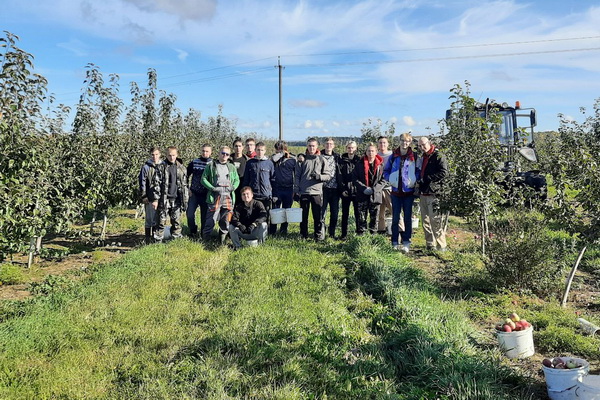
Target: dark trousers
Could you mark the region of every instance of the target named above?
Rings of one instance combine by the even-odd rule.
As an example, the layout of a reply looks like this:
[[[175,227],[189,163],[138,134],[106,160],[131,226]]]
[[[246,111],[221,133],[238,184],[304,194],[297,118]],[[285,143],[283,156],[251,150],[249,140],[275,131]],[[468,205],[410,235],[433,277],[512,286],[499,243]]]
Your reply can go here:
[[[369,232],[374,234],[377,233],[377,228],[378,216],[380,204],[374,204],[369,200],[358,202],[358,229],[357,234],[363,234],[367,229],[367,217],[368,219],[368,228]]]
[[[200,207],[200,232],[202,232],[205,224],[206,216],[208,208],[208,204],[206,201],[206,193],[202,194],[191,192],[190,197],[188,203],[188,207],[186,211],[187,223],[189,228],[189,232],[192,236],[198,234],[198,227],[196,223],[195,217],[196,209]]]
[[[341,224],[341,237],[344,238],[347,236],[349,219],[350,206],[352,203],[355,218],[356,232],[358,232],[358,227],[359,227],[358,223],[359,219],[358,205],[355,196],[349,197],[343,197],[342,195],[341,200],[342,211]]]
[[[322,215],[321,219],[324,223],[328,207],[329,206],[330,217],[329,218],[328,233],[330,237],[334,237],[337,225],[338,219],[339,209],[340,195],[338,189],[324,188],[323,191],[323,205],[321,213]]]
[[[303,238],[308,238],[308,224],[309,210],[312,209],[312,213],[314,225],[314,238],[317,240],[324,240],[323,223],[321,216],[321,211],[323,202],[323,198],[321,194],[317,195],[310,195],[306,194],[301,196],[300,201],[300,205],[302,209],[302,221],[300,224],[300,233]]]
[[[293,204],[293,188],[292,187],[288,188],[273,188],[273,208],[291,208]],[[288,223],[286,222],[281,224],[280,231],[281,234],[287,234],[288,227]],[[269,224],[269,234],[275,234],[277,230],[277,224]]]

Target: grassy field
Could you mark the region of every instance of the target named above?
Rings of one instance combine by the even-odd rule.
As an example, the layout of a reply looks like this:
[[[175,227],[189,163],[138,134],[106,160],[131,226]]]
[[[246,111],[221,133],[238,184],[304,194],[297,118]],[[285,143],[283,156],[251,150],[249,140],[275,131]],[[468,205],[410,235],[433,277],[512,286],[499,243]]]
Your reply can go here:
[[[0,332],[0,399],[342,399],[536,399],[532,380],[509,366],[496,349],[478,345],[481,336],[459,302],[444,300],[442,295],[405,256],[392,252],[384,236],[353,238],[346,243],[301,241],[295,233],[291,239],[270,239],[266,246],[233,252],[226,248],[212,249],[186,239],[139,248],[110,263],[92,269],[86,279],[49,291],[50,295],[4,307]]]

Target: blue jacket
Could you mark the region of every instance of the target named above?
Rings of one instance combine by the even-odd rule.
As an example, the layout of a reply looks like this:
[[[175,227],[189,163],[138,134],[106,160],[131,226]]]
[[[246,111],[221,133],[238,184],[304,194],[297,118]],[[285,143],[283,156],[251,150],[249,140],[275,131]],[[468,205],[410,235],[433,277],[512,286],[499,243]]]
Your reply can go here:
[[[293,189],[294,184],[296,164],[297,162],[295,157],[288,153],[278,153],[273,155],[271,159],[274,165],[275,169],[273,183],[273,187],[279,189]]]
[[[247,161],[242,186],[250,186],[253,190],[255,199],[260,200],[272,197],[272,181],[275,175],[275,168],[273,162],[268,159],[263,159],[261,160],[254,158]]]
[[[386,181],[390,181],[390,175],[399,170],[399,182],[401,178],[401,185],[395,185],[399,187],[392,186],[392,193],[410,193],[414,192],[414,189],[419,173],[416,167],[416,156],[410,148],[404,160],[403,159],[398,147],[388,159],[384,169],[384,178]]]

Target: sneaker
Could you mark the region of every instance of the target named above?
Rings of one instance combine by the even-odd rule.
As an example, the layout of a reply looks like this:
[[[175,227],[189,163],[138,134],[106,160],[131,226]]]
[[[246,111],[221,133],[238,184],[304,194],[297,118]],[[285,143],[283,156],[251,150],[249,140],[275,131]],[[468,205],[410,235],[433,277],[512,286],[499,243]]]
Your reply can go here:
[[[440,252],[445,252],[447,251],[447,247],[443,247],[436,250]]]
[[[410,253],[409,252],[409,245],[402,245],[402,252],[406,254]]]
[[[392,247],[394,250],[399,251],[401,248],[399,244],[393,244]]]

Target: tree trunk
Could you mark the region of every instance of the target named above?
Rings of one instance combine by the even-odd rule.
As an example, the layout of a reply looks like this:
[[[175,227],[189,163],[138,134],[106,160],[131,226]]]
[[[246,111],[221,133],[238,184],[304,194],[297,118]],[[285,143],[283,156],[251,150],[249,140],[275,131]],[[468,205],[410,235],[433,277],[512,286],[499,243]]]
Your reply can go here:
[[[31,267],[33,263],[35,250],[36,248],[36,237],[32,237],[30,240],[30,242],[28,258],[27,268],[31,268]]]
[[[94,231],[95,221],[96,223],[96,218],[97,214],[95,210],[93,213],[92,219],[90,225],[90,236],[92,236]]]
[[[104,241],[105,240],[107,223],[107,212],[103,213],[103,221],[102,228],[100,236],[100,239]]]

